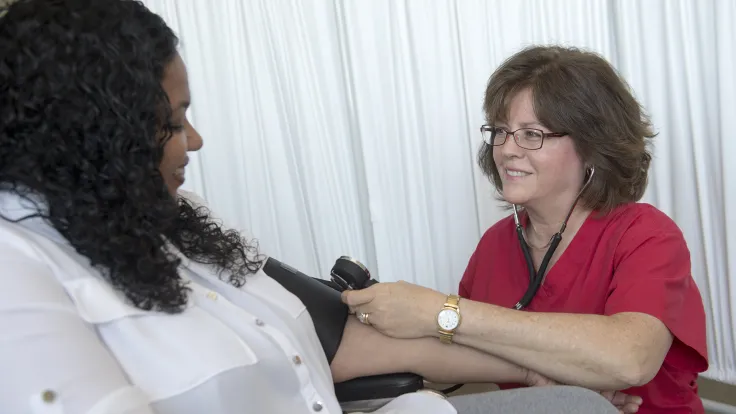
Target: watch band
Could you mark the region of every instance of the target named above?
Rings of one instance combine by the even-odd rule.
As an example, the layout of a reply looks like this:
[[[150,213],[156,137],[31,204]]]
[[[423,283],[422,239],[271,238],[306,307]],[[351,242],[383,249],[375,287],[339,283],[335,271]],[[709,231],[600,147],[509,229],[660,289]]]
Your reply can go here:
[[[456,309],[458,309],[460,299],[459,295],[455,294],[449,294],[446,301],[445,307],[452,307]]]
[[[440,331],[439,334],[439,338],[442,343],[447,344],[452,344],[452,341],[454,333],[452,332]]]

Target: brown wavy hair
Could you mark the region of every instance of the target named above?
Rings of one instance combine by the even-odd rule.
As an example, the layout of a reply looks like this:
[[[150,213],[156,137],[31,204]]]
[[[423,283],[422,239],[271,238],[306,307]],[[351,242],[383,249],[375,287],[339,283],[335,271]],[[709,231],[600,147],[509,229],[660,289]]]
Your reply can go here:
[[[646,189],[651,158],[650,141],[655,136],[648,117],[625,81],[605,59],[594,53],[576,48],[557,46],[534,46],[522,50],[509,58],[491,75],[486,88],[483,109],[488,124],[507,121],[509,104],[513,97],[523,89],[531,88],[534,110],[539,122],[551,131],[565,132],[572,138],[577,152],[586,167],[595,167],[595,173],[589,186],[581,196],[580,203],[591,209],[606,213],[621,204],[640,200]],[[478,161],[482,170],[500,192],[503,184],[493,158],[493,146],[484,144],[478,154]]]

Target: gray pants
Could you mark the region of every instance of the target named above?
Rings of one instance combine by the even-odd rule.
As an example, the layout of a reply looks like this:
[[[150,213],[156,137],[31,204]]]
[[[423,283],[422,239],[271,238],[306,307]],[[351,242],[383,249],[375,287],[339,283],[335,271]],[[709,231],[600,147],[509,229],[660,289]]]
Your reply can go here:
[[[449,401],[454,405],[457,410],[458,414],[507,414],[511,413],[540,414],[617,414],[618,410],[607,400],[600,395],[593,391],[582,388],[570,386],[551,386],[545,387],[526,388],[464,395],[450,397]]]

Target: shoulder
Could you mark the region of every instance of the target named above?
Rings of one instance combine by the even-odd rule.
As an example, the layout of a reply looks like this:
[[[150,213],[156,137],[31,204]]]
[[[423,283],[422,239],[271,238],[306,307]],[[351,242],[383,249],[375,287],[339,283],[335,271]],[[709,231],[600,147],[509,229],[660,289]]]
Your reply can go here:
[[[497,222],[484,233],[470,258],[460,282],[459,287],[459,293],[464,297],[470,297],[476,289],[484,289],[478,285],[489,283],[488,276],[492,274],[499,274],[503,272],[490,272],[489,269],[494,264],[499,264],[505,261],[499,261],[491,260],[491,255],[487,254],[483,254],[483,252],[494,252],[493,257],[501,257],[505,258],[511,256],[498,251],[504,249],[511,249],[515,248],[515,223],[512,214]],[[481,274],[480,280],[476,280],[476,274]]]
[[[478,248],[487,246],[488,245],[494,245],[500,242],[506,242],[509,237],[515,237],[515,222],[512,214],[498,221],[487,230],[485,231],[478,244]]]
[[[490,260],[488,254],[479,254],[479,252],[487,252],[491,251],[495,253],[493,256],[498,257],[500,252],[502,257],[504,251],[515,248],[516,244],[516,239],[515,222],[512,214],[498,221],[487,230],[481,237],[471,258],[471,267],[476,267],[479,263],[479,261],[486,262]]]
[[[209,209],[209,206],[206,200],[201,196],[193,192],[181,189],[179,189],[177,193],[180,198],[184,199],[190,203],[195,207],[204,207]]]
[[[34,262],[39,265],[49,266],[52,264],[54,255],[49,253],[56,253],[62,246],[66,244],[64,239],[50,227],[46,226],[42,223],[38,223],[40,219],[29,219],[28,222],[19,223],[0,218],[0,264],[7,270],[11,263],[17,264]]]
[[[681,230],[672,218],[651,204],[643,203],[630,203],[619,207],[608,214],[606,226],[606,233],[617,239],[616,248],[616,255],[618,260],[624,259],[633,252],[642,249],[661,254],[669,252],[688,253],[687,244]]]
[[[658,233],[669,232],[682,233],[672,218],[651,204],[645,203],[630,203],[619,206],[608,214],[612,223],[627,223],[631,228],[652,230]]]

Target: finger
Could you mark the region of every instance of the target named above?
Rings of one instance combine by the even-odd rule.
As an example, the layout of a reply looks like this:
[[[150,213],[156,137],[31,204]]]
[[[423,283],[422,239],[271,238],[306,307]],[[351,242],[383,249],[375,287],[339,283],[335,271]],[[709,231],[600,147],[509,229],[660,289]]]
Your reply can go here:
[[[613,399],[615,392],[613,391],[600,391],[599,394],[601,395],[609,401],[613,403]]]
[[[640,397],[639,396],[627,395],[627,397],[625,403],[626,404],[632,404],[641,405],[643,401],[644,400]]]
[[[626,403],[626,399],[627,395],[616,391],[605,391],[605,392],[601,394],[608,399],[612,404],[618,407],[623,405]]]
[[[618,406],[622,406],[629,403],[634,404],[640,405],[642,403],[642,399],[640,396],[632,395],[627,394],[619,391],[614,391],[614,394],[611,400],[613,404]]]
[[[370,302],[374,299],[375,295],[375,290],[368,288],[367,289],[355,290],[351,290],[342,292],[341,297],[342,301],[349,306],[354,308],[358,306],[363,305]]]
[[[619,391],[608,391],[601,393],[602,395],[611,401],[611,403],[617,406],[622,406],[628,403],[638,404],[642,404],[642,398],[638,396],[632,395],[627,394]]]
[[[632,403],[627,403],[622,407],[621,411],[625,414],[632,414],[637,413],[640,407],[640,404]]]

